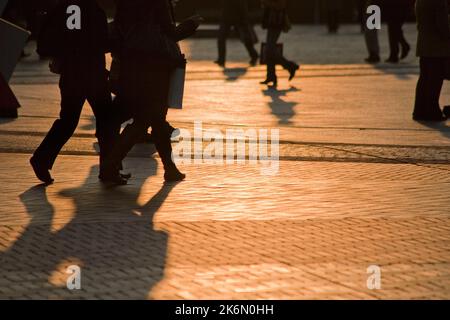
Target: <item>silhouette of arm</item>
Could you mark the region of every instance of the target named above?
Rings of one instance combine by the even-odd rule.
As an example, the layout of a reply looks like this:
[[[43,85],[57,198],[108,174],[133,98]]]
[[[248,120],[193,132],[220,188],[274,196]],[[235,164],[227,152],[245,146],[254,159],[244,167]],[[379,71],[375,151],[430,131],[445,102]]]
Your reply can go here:
[[[187,38],[194,34],[199,25],[193,20],[187,20],[183,22],[177,26],[173,20],[171,12],[171,8],[168,0],[157,0],[157,16],[160,22],[163,32],[170,38],[177,42]]]

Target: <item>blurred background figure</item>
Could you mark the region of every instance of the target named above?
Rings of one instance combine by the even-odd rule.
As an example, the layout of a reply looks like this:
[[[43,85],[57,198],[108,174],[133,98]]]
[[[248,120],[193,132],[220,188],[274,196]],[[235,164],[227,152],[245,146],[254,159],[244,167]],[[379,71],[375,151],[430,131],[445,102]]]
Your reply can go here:
[[[441,110],[439,103],[440,95],[443,84],[444,78],[446,78],[445,71],[449,72],[450,62],[450,37],[449,6],[448,0],[417,0],[416,5],[416,11],[418,30],[417,55],[420,57],[420,76],[417,84],[415,105],[413,115],[413,119],[417,121],[445,121],[446,119]]]
[[[388,30],[390,50],[390,55],[386,62],[393,63],[398,63],[399,59],[403,59],[407,57],[410,51],[410,46],[406,40],[402,29],[413,7],[414,0],[381,0],[381,5],[382,13],[386,19],[388,26]]]
[[[340,9],[341,5],[340,0],[325,0],[327,15],[327,20],[328,32],[331,34],[335,34],[338,32],[340,21]]]
[[[216,63],[224,68],[226,61],[226,41],[233,26],[237,31],[247,50],[251,58],[250,65],[255,66],[259,57],[259,56],[254,47],[254,42],[250,27],[248,3],[247,0],[222,0],[222,13],[218,38],[218,59]]]
[[[367,23],[366,23],[368,16],[367,12],[367,8],[371,5],[379,5],[379,1],[375,0],[362,0],[366,3],[364,7],[363,24],[365,40],[369,55],[370,56],[364,60],[368,63],[377,63],[381,61],[380,54],[380,49],[378,35],[378,29],[371,29],[373,30],[367,28]]]
[[[277,64],[282,65],[284,69],[288,70],[290,75],[289,80],[294,78],[299,66],[295,63],[286,59],[277,49],[277,42],[282,32],[287,32],[292,28],[287,14],[287,0],[262,0],[262,5],[264,9],[263,21],[262,25],[264,29],[267,29],[266,51],[265,53],[267,60],[267,76],[265,81],[261,82],[261,84],[268,84],[272,83],[274,87],[277,85],[276,66]]]

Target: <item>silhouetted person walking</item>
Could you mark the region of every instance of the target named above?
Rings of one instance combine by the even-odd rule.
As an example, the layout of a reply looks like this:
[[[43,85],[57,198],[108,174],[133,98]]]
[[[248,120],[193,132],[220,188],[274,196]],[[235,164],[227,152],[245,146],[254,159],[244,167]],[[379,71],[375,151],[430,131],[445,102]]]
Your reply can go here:
[[[378,34],[378,29],[369,29],[367,26],[367,20],[369,16],[366,12],[367,8],[372,5],[379,5],[379,0],[364,0],[366,4],[363,11],[364,13],[363,19],[364,21],[363,25],[365,40],[369,56],[364,60],[368,63],[375,64],[381,61],[380,54],[380,48]]]
[[[417,0],[416,5],[416,11],[418,30],[417,55],[420,57],[420,76],[417,84],[415,105],[414,109],[413,118],[418,121],[443,121],[446,119],[443,115],[439,105],[439,99],[445,75],[446,64],[450,61],[450,38],[449,5],[447,0]]]
[[[412,6],[411,0],[382,0],[381,5],[382,13],[386,18],[388,26],[388,31],[390,51],[390,55],[386,62],[393,63],[399,63],[399,53],[402,60],[407,57],[410,51],[410,46],[405,37],[402,29],[411,10]]]
[[[267,73],[266,80],[260,84],[268,84],[273,83],[273,87],[277,85],[276,65],[278,64],[283,66],[289,73],[289,81],[294,78],[299,66],[295,63],[286,59],[277,49],[277,42],[282,32],[288,32],[291,27],[287,13],[287,0],[262,0],[262,5],[264,9],[263,23],[262,24],[264,29],[267,29],[266,52],[265,52],[267,60]]]
[[[151,126],[155,145],[163,163],[165,172],[164,177],[166,181],[179,181],[184,179],[185,175],[178,170],[172,159],[172,148],[166,120],[170,77],[173,70],[178,67],[184,67],[185,61],[177,42],[193,34],[198,27],[200,21],[199,17],[188,20],[177,27],[174,20],[172,3],[168,0],[121,0],[118,5],[115,22],[118,33],[119,45],[117,54],[120,60],[120,71],[118,95],[123,103],[130,108],[133,123],[128,125],[123,131],[108,157],[106,163],[106,171],[103,180],[118,184],[126,184],[126,180],[119,176],[118,169],[122,161],[135,144],[138,137],[144,133]]]
[[[327,21],[327,25],[329,33],[331,34],[335,34],[338,32],[340,23],[340,11],[341,5],[340,0],[326,0]]]
[[[254,47],[253,38],[250,31],[250,25],[248,13],[248,4],[247,0],[222,0],[222,5],[223,9],[218,38],[218,59],[216,63],[221,66],[225,66],[226,60],[226,41],[230,32],[232,27],[237,31],[247,50],[251,58],[250,64],[255,66],[259,57],[257,52]]]
[[[105,156],[111,147],[113,138],[108,118],[108,114],[111,103],[111,95],[108,89],[105,65],[105,54],[108,50],[108,31],[106,15],[96,1],[88,0],[62,0],[50,15],[38,42],[38,54],[46,56],[52,56],[60,71],[61,110],[59,119],[55,121],[49,132],[35,152],[30,161],[37,177],[45,183],[53,182],[50,172],[61,149],[73,134],[78,124],[82,108],[86,100],[90,103],[96,119],[96,135],[98,139],[100,150],[100,161],[102,165]],[[68,29],[67,20],[70,15],[66,13],[69,5],[77,5],[81,10],[81,29]]]

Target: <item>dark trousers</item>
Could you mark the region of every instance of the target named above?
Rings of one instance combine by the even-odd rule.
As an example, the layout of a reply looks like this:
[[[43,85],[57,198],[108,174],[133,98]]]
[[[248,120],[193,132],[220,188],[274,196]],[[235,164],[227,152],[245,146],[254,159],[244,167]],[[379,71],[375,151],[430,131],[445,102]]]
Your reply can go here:
[[[170,138],[169,128],[166,121],[167,107],[167,101],[169,88],[170,74],[170,68],[157,67],[150,65],[146,66],[142,59],[123,59],[121,63],[121,74],[119,95],[121,103],[129,107],[130,115],[133,120],[132,124],[127,125],[114,145],[105,163],[108,170],[116,170],[140,137],[151,127],[154,139],[155,146],[162,160],[164,167],[167,168],[174,165],[172,158],[172,148]]]
[[[294,64],[294,63],[286,59],[277,49],[277,42],[281,34],[282,30],[278,28],[268,28],[267,33],[266,46],[267,68],[267,79],[272,79],[276,77],[276,65],[282,65],[286,70]]]
[[[234,27],[239,34],[241,40],[244,44],[251,58],[253,59],[258,57],[258,54],[254,46],[251,33],[250,34],[249,26],[244,24],[233,24],[226,21],[222,21],[220,25],[218,39],[218,52],[219,54],[218,61],[224,63],[226,60],[226,41],[228,37],[232,27]]]
[[[104,73],[95,75],[89,74],[63,74],[60,80],[61,106],[60,117],[56,120],[48,133],[34,154],[35,159],[45,167],[51,169],[60,151],[73,134],[78,124],[82,109],[86,99],[91,106],[96,119],[96,136],[98,140],[100,149],[100,164],[104,159],[106,155],[110,150],[112,143],[120,128],[113,129],[110,120],[111,95],[107,87],[106,77]]]
[[[404,48],[409,46],[404,36],[403,30],[402,28],[405,22],[405,18],[401,17],[396,17],[388,20],[388,31],[390,50],[390,58],[395,59],[399,58],[400,47]]]
[[[420,57],[420,76],[417,84],[415,105],[414,110],[414,116],[421,117],[425,117],[442,116],[442,112],[439,105],[439,101],[441,90],[443,85],[446,60],[448,58],[440,58]]]

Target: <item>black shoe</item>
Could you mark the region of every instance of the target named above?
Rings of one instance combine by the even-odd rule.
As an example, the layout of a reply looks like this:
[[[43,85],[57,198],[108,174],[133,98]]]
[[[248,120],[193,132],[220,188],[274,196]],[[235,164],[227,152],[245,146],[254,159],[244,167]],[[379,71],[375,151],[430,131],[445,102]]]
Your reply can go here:
[[[260,83],[260,84],[269,85],[271,83],[273,83],[273,86],[276,87],[277,85],[277,77],[273,77],[275,78],[268,78],[265,80],[261,82]]]
[[[101,182],[106,184],[121,185],[127,185],[128,182],[129,181],[125,178],[120,174],[103,174],[105,175],[100,175],[99,178]]]
[[[385,61],[386,63],[390,63],[395,64],[399,63],[399,59],[394,57],[391,57],[386,60]]]
[[[48,168],[46,168],[40,164],[39,163],[33,156],[30,160],[30,163],[32,167],[37,178],[46,184],[50,184],[54,182],[54,180],[51,176]]]
[[[130,173],[120,173],[120,177],[124,179],[128,180],[132,178],[132,174]]]
[[[401,58],[402,60],[406,58],[409,54],[411,49],[410,45],[406,43],[403,47],[402,45],[402,49]]]
[[[213,62],[221,67],[225,67],[225,61],[220,60],[216,60],[216,61]]]
[[[186,175],[182,173],[174,166],[165,170],[164,178],[166,182],[174,182],[183,181],[186,177]]]
[[[295,76],[297,71],[299,70],[300,66],[294,63],[288,68],[289,76],[289,81],[291,81]]]
[[[413,120],[417,121],[421,121],[438,122],[442,122],[447,120],[447,117],[442,114],[438,114],[434,115],[413,115]]]
[[[252,67],[256,66],[258,61],[259,57],[257,54],[256,56],[252,57],[249,63]]]
[[[443,112],[445,116],[445,118],[446,116],[448,120],[450,117],[450,106],[446,106],[443,108]]]
[[[366,61],[366,62],[371,64],[375,64],[380,62],[381,60],[379,56],[370,56],[364,60]]]

